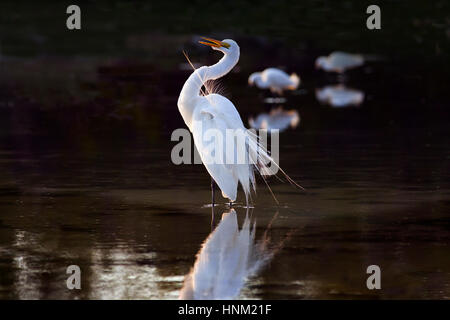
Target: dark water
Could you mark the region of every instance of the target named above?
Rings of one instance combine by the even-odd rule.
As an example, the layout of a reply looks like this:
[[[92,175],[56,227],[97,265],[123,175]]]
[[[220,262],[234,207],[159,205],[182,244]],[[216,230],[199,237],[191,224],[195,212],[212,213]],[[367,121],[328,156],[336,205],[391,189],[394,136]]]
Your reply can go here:
[[[251,215],[257,225],[256,238],[260,239],[268,229],[272,245],[278,249],[270,263],[246,284],[239,297],[254,299],[344,299],[377,298],[450,299],[450,205],[448,100],[448,22],[445,15],[446,2],[437,2],[433,8],[403,2],[386,7],[383,31],[371,38],[347,1],[327,7],[320,1],[304,1],[283,14],[270,6],[262,6],[252,15],[245,15],[245,7],[221,16],[217,21],[201,20],[191,22],[188,7],[164,17],[165,5],[129,4],[117,0],[112,6],[89,4],[85,34],[68,34],[55,27],[61,22],[53,16],[60,9],[47,3],[41,8],[45,18],[35,18],[33,6],[20,6],[15,16],[5,16],[14,6],[2,1],[0,13],[0,96],[0,299],[28,298],[33,299],[177,299],[185,277],[194,264],[196,253],[210,232],[210,179],[202,165],[174,165],[170,160],[172,130],[185,127],[176,107],[177,96],[189,72],[181,69],[185,61],[180,49],[186,49],[195,63],[213,64],[220,56],[196,45],[191,36],[198,33],[236,39],[241,45],[240,65],[221,82],[226,96],[234,102],[244,121],[274,107],[263,102],[270,94],[246,86],[249,73],[271,66],[298,72],[303,80],[299,91],[287,94],[284,108],[297,110],[302,118],[298,127],[280,134],[280,166],[307,190],[303,192],[275,179],[268,180],[279,202],[278,206],[260,179]],[[337,49],[378,55],[381,59],[339,78],[313,70],[315,57]],[[358,107],[336,108],[318,103],[314,90],[340,81],[365,93],[364,102]],[[66,289],[66,268],[74,263],[82,269],[82,291]],[[366,267],[377,264],[381,269],[381,290],[366,289]],[[216,220],[229,209],[217,195]],[[244,220],[243,195],[239,194],[236,209],[240,222]],[[287,19],[265,23],[274,11]],[[202,6],[206,18],[218,8]]]
[[[284,246],[260,275],[250,280],[241,295],[246,298],[449,298],[450,257],[448,244],[450,236],[448,214],[449,210],[448,149],[446,144],[433,142],[433,136],[426,132],[398,132],[396,142],[384,134],[349,130],[305,133],[298,130],[281,133],[281,164],[288,173],[308,189],[305,194],[272,178],[271,185],[281,205],[276,205],[261,180],[253,211],[259,237],[273,216],[278,213],[270,231],[273,242],[280,242],[287,236]],[[210,198],[209,178],[202,166],[175,166],[169,163],[170,146],[151,147],[137,144],[116,148],[99,147],[93,155],[63,148],[43,147],[37,151],[1,149],[0,233],[1,255],[1,298],[118,298],[123,299],[176,298],[185,275],[193,265],[195,254],[210,231],[210,208],[205,207]],[[366,289],[366,267],[373,263],[382,267],[382,290],[374,293]],[[65,268],[73,263],[82,268],[82,290],[78,292],[67,291]],[[215,208],[217,217],[228,209],[220,199],[220,205]],[[402,148],[403,140],[415,142],[411,149]],[[238,204],[237,212],[242,218],[245,212]]]

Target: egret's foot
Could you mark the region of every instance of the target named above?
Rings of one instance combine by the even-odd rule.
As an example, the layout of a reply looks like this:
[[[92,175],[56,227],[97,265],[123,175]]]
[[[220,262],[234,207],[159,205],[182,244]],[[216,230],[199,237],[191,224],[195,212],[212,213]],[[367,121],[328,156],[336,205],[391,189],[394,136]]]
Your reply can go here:
[[[254,209],[255,207],[254,205],[250,204],[242,204],[235,202],[225,202],[225,206],[229,208],[237,208],[250,209]]]

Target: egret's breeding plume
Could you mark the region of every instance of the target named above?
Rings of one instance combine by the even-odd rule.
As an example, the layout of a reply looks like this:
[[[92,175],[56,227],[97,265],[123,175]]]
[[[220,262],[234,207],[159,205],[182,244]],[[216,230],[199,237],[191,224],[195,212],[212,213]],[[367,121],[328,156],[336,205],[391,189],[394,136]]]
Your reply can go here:
[[[248,79],[249,86],[257,85],[256,86],[261,89],[270,89],[271,93],[276,93],[282,95],[284,90],[296,90],[300,83],[300,78],[295,72],[289,75],[285,72],[279,69],[275,68],[268,68],[261,72],[256,72],[251,74]]]
[[[249,120],[249,124],[252,128],[257,129],[265,129],[269,131],[274,129],[278,130],[283,131],[290,127],[292,128],[296,128],[300,121],[300,116],[296,110],[285,110],[280,106],[271,110],[270,113],[263,113],[259,114],[256,118],[250,117]]]
[[[338,107],[357,106],[361,104],[364,100],[365,94],[361,91],[356,89],[348,88],[341,84],[337,84],[339,85],[327,86],[316,90],[316,99],[322,103],[328,104],[334,107]]]
[[[240,116],[233,103],[222,95],[212,92],[208,92],[205,85],[206,93],[202,88],[207,81],[219,79],[230,72],[239,61],[240,51],[238,44],[230,38],[220,41],[208,38],[203,38],[202,44],[209,46],[214,50],[224,53],[219,62],[211,66],[203,66],[195,70],[189,77],[182,88],[178,101],[178,108],[186,124],[192,133],[196,147],[200,155],[201,159],[212,179],[212,203],[214,207],[214,187],[216,182],[221,191],[223,196],[232,202],[236,201],[238,184],[240,183],[245,194],[247,206],[251,188],[256,189],[254,171],[255,167],[262,176],[274,174],[274,167],[284,173],[267,153],[263,147],[259,145],[255,134],[246,130]],[[225,139],[228,132],[241,133],[237,139],[229,139],[225,142],[208,136],[207,131],[212,131]],[[230,163],[228,156],[231,151],[241,159],[246,159],[245,163],[237,161]],[[296,184],[286,174],[287,181]],[[246,144],[244,148],[240,147],[242,143]],[[214,153],[214,162],[210,159]]]
[[[336,51],[326,56],[322,56],[317,58],[315,64],[317,69],[323,69],[324,71],[331,72],[343,73],[347,70],[361,66],[364,64],[364,59],[363,55],[359,54],[353,54],[337,51]]]

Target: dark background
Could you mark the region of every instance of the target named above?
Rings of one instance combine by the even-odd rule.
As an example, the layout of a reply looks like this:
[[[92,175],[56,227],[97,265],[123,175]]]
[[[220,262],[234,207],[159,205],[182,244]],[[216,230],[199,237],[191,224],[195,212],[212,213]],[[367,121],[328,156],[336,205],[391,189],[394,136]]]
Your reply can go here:
[[[246,78],[249,73],[271,65],[299,72],[309,95],[291,98],[295,105],[309,105],[315,88],[337,80],[314,70],[314,58],[338,50],[374,55],[382,59],[365,70],[354,70],[347,84],[365,91],[368,97],[365,108],[337,114],[316,108],[311,115],[304,109],[310,119],[302,129],[319,129],[323,126],[394,129],[399,126],[409,128],[433,128],[446,125],[447,116],[450,26],[449,5],[447,1],[379,1],[382,13],[382,30],[368,30],[365,26],[367,16],[365,12],[369,1],[245,1],[222,3],[204,1],[81,1],[82,31],[70,31],[65,27],[67,2],[39,2],[3,1],[0,5],[0,41],[2,55],[1,96],[2,128],[12,125],[7,119],[19,111],[23,123],[17,124],[19,130],[47,133],[51,130],[61,138],[73,131],[78,134],[80,125],[86,134],[99,130],[113,131],[104,134],[112,134],[124,126],[128,132],[143,130],[156,139],[159,133],[150,128],[159,125],[177,127],[182,123],[176,113],[176,99],[187,73],[179,70],[178,66],[186,61],[181,52],[184,48],[195,62],[212,63],[217,56],[198,46],[192,36],[203,35],[221,38],[232,37],[238,41],[242,50],[240,73],[231,75],[223,81],[244,115],[253,111],[245,97],[257,91],[246,87]],[[160,121],[151,121],[151,108],[164,108]],[[373,96],[382,103],[372,106]],[[0,135],[4,139],[10,130],[4,130]]]

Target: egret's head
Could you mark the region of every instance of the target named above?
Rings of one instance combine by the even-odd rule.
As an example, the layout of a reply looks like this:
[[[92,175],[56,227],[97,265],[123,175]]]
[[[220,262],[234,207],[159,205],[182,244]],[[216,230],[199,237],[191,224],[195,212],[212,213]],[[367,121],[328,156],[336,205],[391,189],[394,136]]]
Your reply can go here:
[[[327,63],[327,57],[321,56],[316,59],[315,64],[316,69],[323,68]]]
[[[258,79],[261,77],[261,73],[259,72],[255,72],[251,74],[248,79],[248,84],[251,86],[253,86],[257,80]]]
[[[237,43],[233,40],[229,39],[225,39],[221,41],[210,38],[202,37],[203,40],[198,42],[200,43],[209,46],[214,50],[220,51],[224,53],[225,54],[239,54],[239,47]]]

